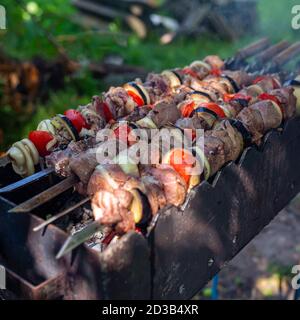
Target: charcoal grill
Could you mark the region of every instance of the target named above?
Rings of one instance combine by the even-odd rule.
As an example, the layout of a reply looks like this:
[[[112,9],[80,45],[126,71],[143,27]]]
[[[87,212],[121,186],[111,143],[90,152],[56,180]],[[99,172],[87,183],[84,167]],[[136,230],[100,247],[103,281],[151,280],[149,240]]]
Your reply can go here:
[[[57,261],[55,256],[69,235],[53,224],[36,233],[31,230],[45,220],[45,213],[59,211],[63,203],[70,197],[72,190],[67,190],[31,213],[9,213],[8,210],[60,181],[51,171],[45,172],[37,179],[17,189],[3,193],[0,198],[0,264],[7,268],[7,288],[14,293],[16,297],[26,299],[189,299],[200,289],[230,260],[266,226],[300,191],[300,117],[295,117],[286,122],[284,126],[267,134],[261,146],[247,148],[236,163],[228,163],[212,180],[203,182],[190,192],[184,205],[180,208],[170,206],[161,211],[150,225],[147,237],[135,232],[128,233],[101,253],[83,245]],[[228,67],[237,68],[239,64],[252,69],[254,64],[249,63],[245,65],[245,59],[257,53],[262,62],[266,60],[266,51],[276,58],[272,68],[278,67],[281,61],[287,61],[287,56],[292,57],[299,53],[299,45],[289,46],[284,42],[273,47],[264,39],[246,49],[240,51],[234,59],[227,60]],[[8,163],[6,167],[0,169],[1,188],[19,180]]]

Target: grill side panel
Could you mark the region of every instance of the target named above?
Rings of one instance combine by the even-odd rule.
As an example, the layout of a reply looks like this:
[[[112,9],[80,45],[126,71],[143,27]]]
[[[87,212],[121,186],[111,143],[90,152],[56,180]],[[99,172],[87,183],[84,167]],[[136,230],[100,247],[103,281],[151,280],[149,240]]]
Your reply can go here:
[[[258,150],[254,147],[246,149],[238,164],[232,163],[228,164],[216,177],[212,184],[204,182],[192,192],[184,210],[179,210],[173,207],[161,213],[156,226],[151,233],[154,255],[154,277],[153,298],[158,299],[189,299],[210,280],[217,272],[270,222],[297,194],[300,190],[300,118],[294,118],[287,122],[283,131],[272,131],[266,136],[263,146]]]

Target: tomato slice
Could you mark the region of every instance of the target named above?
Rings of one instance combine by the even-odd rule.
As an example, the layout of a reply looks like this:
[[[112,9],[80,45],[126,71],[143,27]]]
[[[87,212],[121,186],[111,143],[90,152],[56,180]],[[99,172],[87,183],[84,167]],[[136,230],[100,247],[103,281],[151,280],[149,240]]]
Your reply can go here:
[[[194,78],[198,78],[198,74],[190,68],[184,68],[182,71],[183,73],[191,76]]]
[[[223,97],[223,101],[228,103],[233,100],[246,100],[248,103],[251,99],[251,96],[246,95],[238,93],[236,94],[224,94]]]
[[[199,107],[204,107],[212,111],[217,114],[220,118],[226,118],[226,116],[223,109],[215,103],[214,103],[208,102],[210,103],[201,103]]]
[[[127,92],[129,96],[131,96],[135,103],[139,106],[144,106],[145,104],[142,98],[138,95],[132,91],[130,90],[127,91]]]
[[[266,93],[263,93],[258,96],[258,98],[261,100],[270,100],[276,103],[280,108],[282,112],[283,115],[284,113],[284,111],[282,106],[279,100],[276,96]]]
[[[170,151],[171,153],[169,163],[179,175],[183,178],[187,185],[189,184],[189,181],[191,177],[191,172],[193,167],[195,166],[196,160],[192,153],[184,149],[174,149]]]
[[[47,147],[48,143],[54,139],[54,136],[50,133],[46,131],[35,130],[37,131],[32,131],[30,132],[28,137],[30,141],[34,144],[38,151],[40,155],[40,156],[45,157],[45,156],[50,154],[50,153],[47,149]]]
[[[181,113],[183,117],[190,117],[193,111],[194,111],[195,103],[193,100],[192,102],[188,103],[182,107],[184,108],[181,109]]]
[[[81,132],[82,128],[89,128],[89,126],[86,121],[85,119],[79,111],[72,109],[70,109],[66,111],[65,110],[64,114],[72,123],[73,125],[79,134]]]

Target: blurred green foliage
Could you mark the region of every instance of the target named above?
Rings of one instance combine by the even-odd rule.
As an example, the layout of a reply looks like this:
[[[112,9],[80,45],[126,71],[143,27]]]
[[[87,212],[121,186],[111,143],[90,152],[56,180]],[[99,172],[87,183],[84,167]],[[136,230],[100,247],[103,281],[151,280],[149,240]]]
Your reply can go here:
[[[99,61],[108,54],[118,54],[124,58],[125,63],[143,66],[148,70],[157,71],[176,66],[182,66],[195,59],[199,59],[208,54],[218,54],[224,58],[230,56],[236,49],[261,36],[269,36],[275,40],[282,39],[294,39],[299,38],[299,31],[293,31],[291,27],[291,7],[298,1],[288,0],[264,0],[258,1],[258,9],[260,20],[260,31],[257,35],[244,38],[234,43],[226,42],[210,36],[200,36],[196,39],[178,39],[170,44],[161,46],[157,34],[150,34],[145,41],[132,34],[125,33],[119,21],[110,23],[108,30],[92,31],[88,29],[84,29],[73,21],[75,10],[68,0],[58,0],[46,1],[42,0],[28,1],[21,1],[28,12],[23,11],[19,0],[2,0],[1,4],[5,6],[7,13],[7,31],[0,31],[0,41],[5,51],[12,56],[21,59],[29,59],[35,56],[42,56],[50,59],[57,55],[57,50],[48,40],[43,31],[48,30],[58,42],[68,53],[70,57],[80,61],[93,60]],[[21,115],[16,115],[8,106],[0,107],[0,127],[4,130],[5,146],[2,145],[0,150],[15,140],[27,134],[29,130],[34,129],[36,125],[41,119],[46,118],[69,107],[75,107],[80,104],[89,102],[91,96],[104,89],[102,84],[83,71],[68,83],[66,89],[51,95],[47,104],[38,106],[36,113],[29,119]],[[37,20],[42,29],[38,27],[34,20]],[[70,36],[74,36],[73,40]]]

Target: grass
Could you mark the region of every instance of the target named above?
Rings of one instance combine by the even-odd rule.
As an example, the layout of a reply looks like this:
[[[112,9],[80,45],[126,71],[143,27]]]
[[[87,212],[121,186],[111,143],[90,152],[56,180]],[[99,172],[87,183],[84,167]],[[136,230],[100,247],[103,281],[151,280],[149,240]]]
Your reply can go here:
[[[114,53],[120,55],[124,58],[125,63],[142,66],[148,70],[158,71],[176,66],[184,66],[193,60],[200,59],[208,54],[217,54],[225,58],[233,54],[238,48],[255,39],[265,36],[269,36],[275,41],[281,39],[296,40],[299,35],[300,31],[293,31],[291,27],[291,7],[297,2],[290,0],[280,0],[276,1],[268,0],[258,1],[258,11],[261,23],[256,35],[244,38],[235,43],[231,43],[207,36],[202,36],[196,39],[179,39],[168,45],[163,46],[159,44],[158,38],[154,33],[145,40],[140,40],[134,35],[125,35],[118,21],[111,23],[109,27],[111,34],[90,33],[86,36],[85,30],[71,21],[74,11],[67,0],[54,0],[50,1],[36,0],[34,1],[23,1],[27,8],[44,29],[49,30],[58,40],[61,35],[75,35],[75,41],[60,41],[71,57],[81,61],[88,60],[101,60],[104,56]],[[4,132],[5,144],[1,148],[7,147],[10,143],[23,136],[30,130],[34,129],[40,120],[51,116],[69,107],[75,107],[80,104],[89,102],[91,96],[104,89],[102,83],[92,79],[90,75],[83,73],[69,83],[66,90],[51,95],[50,99],[46,105],[40,105],[37,112],[29,120],[15,114],[8,106],[0,108],[0,125]],[[23,11],[17,4],[15,0],[5,0],[0,3],[6,7],[7,13],[8,28],[6,32],[0,33],[0,38],[6,51],[13,56],[23,59],[29,59],[37,54],[53,59],[58,51],[51,45],[40,28],[38,28],[28,13]],[[83,94],[79,95],[77,89],[79,85]]]

